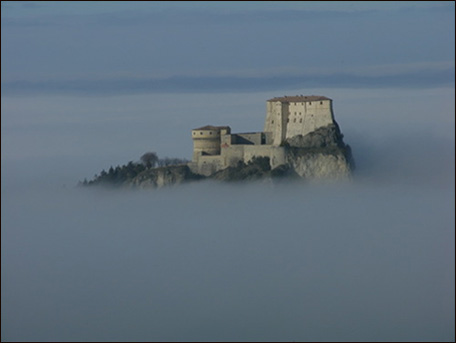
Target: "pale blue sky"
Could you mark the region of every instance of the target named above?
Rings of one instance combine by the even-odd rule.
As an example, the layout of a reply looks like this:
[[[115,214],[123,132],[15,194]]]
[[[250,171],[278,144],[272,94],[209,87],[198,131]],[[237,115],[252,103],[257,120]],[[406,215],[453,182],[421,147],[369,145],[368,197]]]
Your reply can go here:
[[[258,91],[304,87],[383,87],[387,86],[410,87],[434,87],[454,83],[454,4],[449,2],[360,2],[230,2],[224,3],[188,2],[88,2],[75,3],[33,2],[14,3],[2,2],[2,92],[12,94],[29,93],[100,94],[124,94],[153,92]]]
[[[2,2],[2,74],[2,157],[15,156],[26,158],[33,156],[97,156],[95,170],[140,156],[147,149],[155,150],[161,155],[189,157],[192,152],[187,130],[207,124],[231,125],[234,131],[257,131],[263,128],[265,102],[269,97],[288,94],[322,94],[334,99],[337,120],[346,132],[369,132],[369,137],[386,135],[392,127],[403,128],[419,119],[431,131],[453,138],[454,114],[454,4],[449,2],[144,2]],[[436,120],[426,121],[430,112]]]
[[[92,147],[102,155],[106,146],[96,142],[104,136],[95,134],[110,129],[128,137],[133,130],[147,130],[128,145],[119,144],[114,150],[125,158],[133,158],[149,142],[154,146],[163,144],[167,130],[173,132],[173,144],[167,144],[157,150],[167,155],[189,156],[191,147],[187,142],[187,129],[206,124],[232,125],[235,130],[262,130],[265,100],[270,96],[287,94],[320,93],[334,98],[336,108],[343,110],[348,105],[350,115],[356,114],[351,108],[357,96],[378,93],[390,98],[401,88],[409,99],[410,113],[418,113],[416,109],[423,109],[422,118],[432,108],[440,108],[434,115],[441,119],[427,127],[455,122],[448,114],[455,106],[445,100],[450,92],[438,90],[454,88],[455,31],[454,2],[444,2],[7,2],[2,2],[1,58],[2,104],[2,133],[9,153],[22,155],[60,155],[67,151],[83,156]],[[351,122],[380,125],[383,118],[372,114]],[[378,95],[370,100],[379,113],[395,113],[394,108],[384,108]],[[90,125],[94,131],[80,133],[70,125]],[[28,148],[19,144],[35,134],[40,138]],[[418,94],[433,94],[434,105],[424,102]],[[47,129],[45,136],[41,131],[29,132],[36,124]],[[63,128],[57,129],[55,125],[67,125],[68,135],[62,136]],[[407,123],[402,109],[395,119]],[[68,141],[68,144],[53,144],[47,140],[54,135],[53,141]],[[153,122],[159,123],[164,130],[157,130]]]
[[[63,2],[45,1],[3,1],[2,5],[6,10],[1,13],[2,18],[23,16],[48,15],[104,13],[111,12],[133,10],[150,11],[173,10],[177,9],[186,10],[240,10],[244,11],[251,10],[272,10],[283,9],[306,10],[324,11],[328,10],[337,11],[387,10],[406,8],[431,8],[451,5],[449,1],[367,1],[363,2],[355,1],[261,1],[233,1],[225,2],[203,1],[155,1],[151,2],[135,1],[105,1],[77,2],[67,1]]]

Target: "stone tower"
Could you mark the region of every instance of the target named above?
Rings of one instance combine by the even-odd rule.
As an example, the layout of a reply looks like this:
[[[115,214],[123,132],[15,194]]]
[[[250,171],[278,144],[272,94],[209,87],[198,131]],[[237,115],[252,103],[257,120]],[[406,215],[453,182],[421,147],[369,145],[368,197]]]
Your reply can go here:
[[[209,156],[220,155],[221,151],[221,135],[230,134],[230,127],[226,126],[212,126],[208,125],[203,127],[197,128],[192,130],[192,136],[194,148],[193,151],[193,161],[197,161],[199,156]]]
[[[334,123],[334,117],[332,107],[332,100],[324,96],[304,96],[286,96],[273,98],[267,101],[267,112],[264,131],[272,133],[273,145],[279,145],[287,139],[297,135],[305,135],[315,130],[320,127],[326,126]]]

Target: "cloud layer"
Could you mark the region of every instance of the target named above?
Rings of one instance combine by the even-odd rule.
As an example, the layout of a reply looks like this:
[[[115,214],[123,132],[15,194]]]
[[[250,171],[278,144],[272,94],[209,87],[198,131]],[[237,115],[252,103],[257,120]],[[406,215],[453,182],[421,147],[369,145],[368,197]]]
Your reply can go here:
[[[142,11],[135,10],[113,11],[104,13],[92,12],[72,14],[43,14],[40,8],[35,16],[8,16],[2,19],[2,88],[3,94],[121,94],[152,92],[262,91],[308,87],[432,87],[454,84],[454,13],[451,6],[378,10],[335,11],[331,10],[252,10],[156,9],[152,6]],[[374,70],[386,65],[403,66],[392,73],[360,73],[359,70]],[[422,67],[410,71],[409,65]]]
[[[177,76],[166,78],[131,78],[96,80],[87,79],[83,80],[43,81],[13,81],[2,84],[2,94],[9,95],[60,94],[94,96],[147,93],[172,93],[187,92],[191,93],[234,92],[244,91],[249,92],[255,92],[315,87],[320,88],[382,88],[389,87],[412,88],[430,88],[454,85],[454,68],[443,70],[431,70],[425,69],[410,73],[369,76],[342,73],[336,74],[314,74],[262,76],[254,77],[228,76]]]
[[[346,340],[450,341],[454,338],[454,194],[449,188],[441,189],[424,184],[408,186],[399,182],[380,186],[362,182],[358,184],[314,187],[298,184],[273,186],[197,184],[153,192],[118,193],[68,189],[29,189],[12,192],[2,202],[2,340],[163,341],[319,341]]]

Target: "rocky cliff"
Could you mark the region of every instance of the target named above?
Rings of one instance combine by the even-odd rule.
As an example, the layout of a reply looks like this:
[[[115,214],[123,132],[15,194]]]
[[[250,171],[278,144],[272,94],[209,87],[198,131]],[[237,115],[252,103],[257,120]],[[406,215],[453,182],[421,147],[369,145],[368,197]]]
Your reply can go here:
[[[148,169],[142,172],[133,178],[128,182],[131,186],[135,187],[144,188],[160,188],[166,186],[180,184],[184,182],[192,181],[201,179],[203,177],[199,175],[192,173],[187,165],[176,165],[172,166],[163,167]]]
[[[269,157],[257,157],[247,163],[239,162],[236,166],[223,169],[210,176],[209,178],[221,181],[250,181],[262,179],[272,179],[296,176],[288,165],[281,165],[271,170]]]
[[[340,149],[329,152],[314,152],[298,150],[296,151],[290,151],[287,156],[289,166],[297,175],[304,179],[311,180],[341,180],[348,179],[351,177],[353,166],[350,162],[350,158],[344,150]]]
[[[207,177],[193,173],[186,164],[174,165],[164,167],[152,168],[147,167],[142,164],[135,164],[131,162],[123,167],[111,168],[108,173],[103,172],[92,181],[83,183],[85,185],[104,185],[140,188],[159,188],[207,178],[222,181],[248,181],[262,179],[271,179],[300,178],[306,180],[338,180],[349,179],[354,169],[354,164],[350,146],[345,144],[339,127],[336,123],[318,129],[304,136],[299,135],[286,140],[283,146],[286,154],[285,163],[271,170],[269,157],[256,157],[247,163],[241,161],[237,165],[223,169]]]
[[[350,146],[345,144],[339,127],[336,123],[318,129],[304,136],[300,135],[288,139],[285,143],[287,154],[287,164],[294,172],[302,178],[310,180],[315,180],[330,179],[334,180],[350,178],[355,166]]]
[[[285,142],[284,147],[286,151],[286,163],[271,170],[268,157],[258,157],[247,163],[239,162],[237,166],[233,167],[229,167],[214,174],[211,178],[223,181],[230,181],[253,180],[267,178],[273,179],[298,177],[309,181],[318,180],[345,180],[350,178],[354,169],[354,163],[350,147],[344,143],[342,134],[337,123],[318,129],[304,136],[300,135],[293,137]]]

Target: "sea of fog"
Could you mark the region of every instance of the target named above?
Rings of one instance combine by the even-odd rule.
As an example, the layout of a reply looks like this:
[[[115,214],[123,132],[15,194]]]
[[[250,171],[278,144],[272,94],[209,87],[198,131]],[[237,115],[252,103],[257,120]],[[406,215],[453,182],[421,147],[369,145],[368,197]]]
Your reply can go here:
[[[144,113],[131,111],[132,122],[123,121],[118,113],[89,116],[88,107],[100,108],[104,99],[74,99],[48,107],[50,99],[2,99],[1,278],[1,341],[455,341],[454,105],[449,94],[435,91],[395,92],[385,90],[368,93],[358,90],[359,103],[347,91],[333,92],[336,117],[352,149],[358,169],[351,182],[314,184],[301,182],[193,183],[157,190],[116,190],[76,187],[77,182],[107,167],[139,158],[149,137],[167,156],[190,157],[178,153],[179,140],[168,145],[166,140],[183,131],[185,144],[191,144],[187,130],[205,124],[229,124],[230,119],[199,113],[207,106],[217,108],[224,96],[216,96],[215,104],[204,104],[202,96],[183,95],[191,112],[176,118],[157,118],[164,125],[158,130]],[[257,112],[256,103],[267,94],[242,95],[230,110],[252,109],[255,114],[246,119],[246,131],[263,128],[264,101]],[[56,109],[70,107],[75,115],[61,119]],[[242,113],[234,113],[235,131],[242,131]],[[169,111],[178,113],[183,105],[169,105]],[[371,113],[363,105],[372,104]],[[83,106],[73,109],[78,100]],[[234,95],[224,95],[233,101]]]

